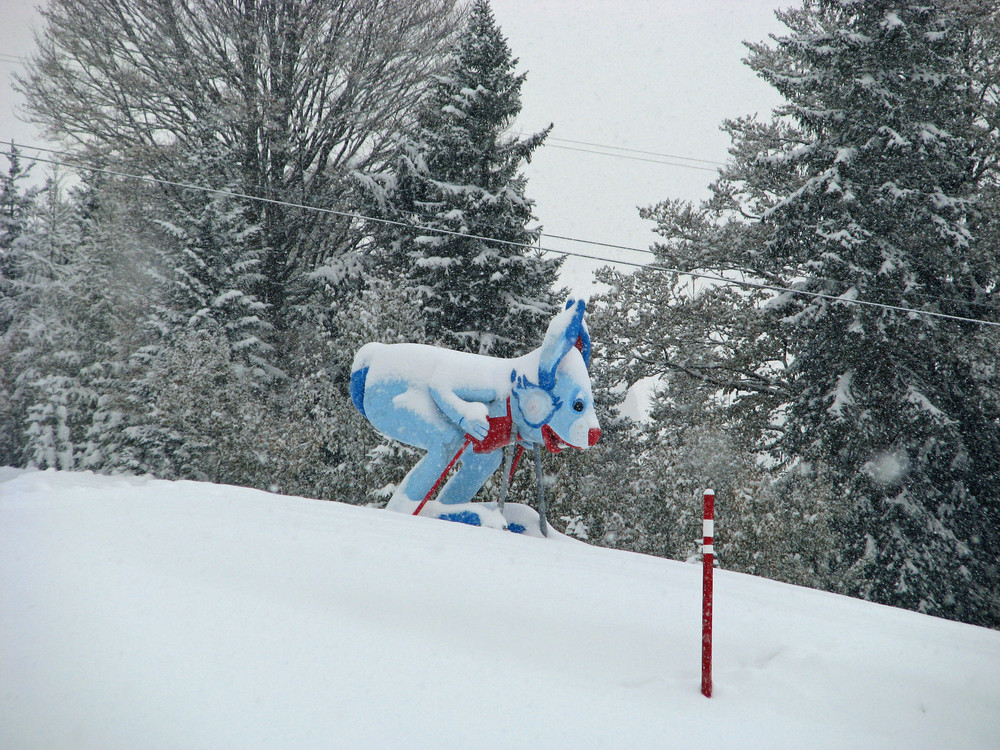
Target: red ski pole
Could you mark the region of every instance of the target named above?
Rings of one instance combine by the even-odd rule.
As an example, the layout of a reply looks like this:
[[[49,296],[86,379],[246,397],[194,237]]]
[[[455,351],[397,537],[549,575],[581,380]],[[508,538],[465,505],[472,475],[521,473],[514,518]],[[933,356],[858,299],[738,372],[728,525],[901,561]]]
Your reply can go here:
[[[714,490],[706,489],[704,493],[703,534],[703,601],[702,624],[702,683],[701,692],[706,697],[712,697],[712,630],[713,608],[714,520],[714,503],[715,499]]]

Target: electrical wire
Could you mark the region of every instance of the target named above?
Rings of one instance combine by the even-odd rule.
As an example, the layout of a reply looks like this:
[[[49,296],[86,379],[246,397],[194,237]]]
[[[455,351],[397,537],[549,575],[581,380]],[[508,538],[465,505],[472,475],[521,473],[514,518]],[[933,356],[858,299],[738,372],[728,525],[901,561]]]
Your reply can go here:
[[[565,242],[578,243],[653,256],[657,258],[657,253],[647,248],[641,248],[578,238],[546,232],[537,232],[536,236]],[[910,295],[933,301],[984,307],[991,307],[987,303],[944,297],[927,293],[911,291]],[[26,146],[25,148],[61,155],[65,157],[76,158],[71,152],[38,146]],[[807,277],[802,280],[818,283],[839,283],[836,279],[819,277]],[[980,289],[963,285],[955,287],[978,293]],[[869,290],[866,285],[855,285],[860,291]],[[326,209],[309,206],[299,206],[321,211]],[[12,145],[12,141],[0,141],[2,144]],[[207,189],[194,186],[187,186],[193,189]],[[605,259],[610,263],[619,262],[611,259]],[[409,223],[401,225],[412,227]],[[493,242],[503,242],[498,239]],[[573,254],[560,251],[564,254]],[[247,197],[254,199],[251,195]]]
[[[724,166],[724,162],[659,152],[578,140],[548,137],[541,146],[558,149],[669,166],[715,172],[717,166]],[[0,52],[0,63],[16,65],[29,63],[28,58],[22,57]],[[715,167],[698,166],[698,164],[715,165]],[[680,162],[695,162],[695,164],[686,164]]]
[[[686,271],[654,263],[641,263],[582,254],[550,247],[494,238],[435,227],[421,227],[398,221],[369,216],[355,212],[345,211],[246,194],[235,191],[213,188],[82,164],[76,164],[24,154],[27,159],[40,162],[154,184],[158,184],[246,200],[250,200],[304,210],[310,210],[351,219],[476,240],[518,248],[552,253],[565,256],[701,279],[727,285],[826,300],[837,303],[857,305],[914,315],[1000,328],[1000,322],[979,319],[934,311],[923,310],[765,283],[733,279],[716,274],[699,271]],[[561,235],[539,233],[540,236],[597,247],[641,253],[650,251],[629,246]],[[21,146],[33,150],[57,153],[67,153],[41,147]],[[4,145],[14,145],[12,141],[0,141]]]
[[[582,146],[587,146],[610,150],[620,151],[664,158],[695,162],[720,166],[725,166],[725,162],[714,160],[704,159],[665,153],[611,145],[587,141],[583,141],[550,136],[546,139],[546,143],[553,141],[572,144]]]
[[[723,162],[684,156],[590,142],[549,137],[541,146],[552,148],[615,158],[711,172],[717,172],[715,167],[698,166],[698,164],[705,164],[724,166]],[[0,52],[0,64],[27,64],[29,59]],[[697,164],[687,164],[683,161],[693,162]],[[558,145],[562,143],[575,145]],[[644,156],[636,156],[632,154],[640,154]]]
[[[626,154],[612,153],[585,148],[546,143],[543,143],[543,147],[546,147],[570,151],[579,152],[621,159],[651,163],[710,172],[716,173],[718,170],[714,168],[696,165],[630,155]]]

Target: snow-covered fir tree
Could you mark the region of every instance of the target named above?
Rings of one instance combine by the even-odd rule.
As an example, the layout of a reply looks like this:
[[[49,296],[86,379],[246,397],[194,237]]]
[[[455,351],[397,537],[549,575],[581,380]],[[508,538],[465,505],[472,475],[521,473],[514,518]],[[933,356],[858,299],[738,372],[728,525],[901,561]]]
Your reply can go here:
[[[16,426],[13,437],[18,453],[17,464],[45,468],[73,469],[88,466],[93,446],[89,438],[98,403],[118,371],[117,341],[138,319],[139,296],[127,283],[132,258],[120,236],[112,230],[109,216],[115,212],[97,199],[100,192],[91,185],[81,186],[67,199],[55,179],[48,180],[37,204],[37,213],[17,245],[16,315],[4,339],[10,353],[11,414]]]
[[[26,258],[23,242],[34,212],[34,203],[38,196],[38,189],[24,184],[29,170],[22,165],[19,152],[12,144],[10,150],[4,155],[7,161],[6,168],[0,168],[0,433],[9,437],[0,444],[0,465],[16,464],[19,457],[17,434],[18,426],[13,411],[14,369],[11,365],[12,342],[6,334],[18,314],[19,297],[26,289],[19,279],[23,272]]]
[[[5,268],[6,306],[11,322],[4,337],[6,373],[9,383],[8,419],[12,426],[7,451],[12,452],[17,464],[41,467],[75,468],[78,457],[78,449],[87,428],[86,406],[93,400],[88,388],[80,383],[82,336],[74,329],[70,318],[82,279],[77,265],[71,262],[80,239],[80,218],[65,197],[57,179],[49,177],[22,231],[7,253]]]
[[[280,375],[275,359],[274,348],[268,341],[271,325],[267,319],[266,304],[261,299],[263,279],[260,256],[260,226],[248,218],[246,202],[231,196],[236,187],[229,174],[232,155],[210,141],[196,152],[188,154],[178,166],[176,177],[213,188],[214,192],[167,188],[167,193],[150,201],[150,210],[167,238],[161,251],[163,270],[163,303],[158,312],[158,323],[166,331],[207,327],[216,328],[225,335],[235,366],[248,366],[256,378],[264,380]]]
[[[189,182],[212,189],[208,192],[170,185],[132,191],[130,196],[118,194],[121,186],[105,185],[105,200],[120,206],[132,202],[136,214],[146,218],[146,227],[120,227],[127,236],[142,239],[146,252],[136,268],[145,290],[145,305],[136,318],[137,334],[119,342],[123,362],[111,388],[101,399],[90,434],[92,468],[152,473],[165,478],[198,478],[259,486],[264,473],[247,431],[259,422],[267,407],[261,386],[280,376],[272,346],[266,341],[271,330],[259,297],[259,228],[246,218],[244,202],[231,195],[231,155],[206,135],[200,147],[177,157],[172,183]]]
[[[190,479],[259,487],[260,461],[254,451],[263,416],[252,378],[234,369],[232,354],[225,331],[218,325],[209,324],[175,331],[167,340],[133,353],[114,387],[104,396],[96,412],[91,436],[92,465],[105,471],[147,473],[166,479]]]
[[[40,189],[25,183],[33,164],[23,166],[19,151],[12,143],[10,149],[4,156],[7,161],[7,167],[0,170],[0,336],[6,331],[12,319],[13,297],[16,293],[15,281],[19,274],[18,264],[19,252],[18,243],[25,234],[33,214],[33,207]]]
[[[37,190],[30,190],[23,182],[27,177],[32,165],[25,167],[22,163],[19,149],[13,143],[3,156],[7,163],[5,168],[0,168],[0,245],[6,258],[6,252],[23,232],[26,219],[33,197]]]
[[[527,227],[532,221],[532,202],[525,197],[525,178],[518,170],[547,136],[548,130],[520,140],[507,132],[520,109],[520,90],[526,76],[514,74],[516,63],[486,0],[477,0],[471,7],[468,24],[457,45],[446,73],[435,77],[431,89],[419,107],[414,127],[400,138],[388,171],[359,175],[363,212],[392,223],[369,222],[368,228],[375,245],[374,253],[387,272],[402,278],[422,307],[430,340],[469,351],[504,356],[524,351],[553,312],[550,290],[559,264],[532,249],[538,234]]]
[[[998,457],[1000,453],[1000,402],[983,329],[977,324],[913,313],[906,309],[996,321],[998,268],[994,254],[983,252],[973,226],[982,176],[977,174],[977,147],[987,141],[977,129],[976,81],[968,72],[969,18],[960,5],[822,0],[778,15],[791,31],[770,44],[752,45],[748,64],[785,97],[770,123],[748,118],[726,123],[733,140],[732,159],[712,188],[714,197],[699,209],[669,201],[647,212],[667,241],[656,251],[674,267],[739,273],[775,285],[827,297],[782,293],[763,301],[760,291],[735,294],[713,290],[690,294],[686,308],[707,304],[702,350],[713,354],[701,369],[696,345],[678,346],[673,360],[691,376],[727,394],[735,410],[746,404],[743,427],[783,467],[813,467],[840,508],[829,521],[838,541],[840,589],[873,600],[979,623],[997,623]]]
[[[975,112],[969,80],[961,68],[962,19],[945,8],[903,2],[835,3],[787,15],[792,33],[772,48],[754,47],[750,64],[789,101],[784,111],[801,141],[761,150],[767,160],[787,161],[801,179],[792,191],[782,192],[763,220],[775,229],[762,254],[761,267],[801,273],[805,289],[889,305],[972,318],[995,317],[998,266],[975,264],[968,223],[975,192],[970,136]],[[786,374],[793,394],[781,443],[784,452],[832,466],[852,510],[840,525],[850,569],[845,590],[875,600],[969,620],[988,621],[993,604],[988,569],[995,567],[997,492],[1000,403],[983,399],[975,362],[982,356],[964,343],[980,331],[977,325],[891,310],[790,296],[772,305],[772,318],[794,329],[792,363]]]

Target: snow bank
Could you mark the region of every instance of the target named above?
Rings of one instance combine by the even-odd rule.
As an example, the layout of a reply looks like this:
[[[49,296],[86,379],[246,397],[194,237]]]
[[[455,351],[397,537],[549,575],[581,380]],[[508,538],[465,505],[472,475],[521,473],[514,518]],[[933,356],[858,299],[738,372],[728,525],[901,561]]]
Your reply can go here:
[[[996,748],[1000,735],[1000,633],[722,571],[716,576],[715,697],[699,695],[700,568],[586,545],[563,537],[546,540],[362,508],[200,483],[0,469],[0,748],[648,748],[652,747],[825,748]]]

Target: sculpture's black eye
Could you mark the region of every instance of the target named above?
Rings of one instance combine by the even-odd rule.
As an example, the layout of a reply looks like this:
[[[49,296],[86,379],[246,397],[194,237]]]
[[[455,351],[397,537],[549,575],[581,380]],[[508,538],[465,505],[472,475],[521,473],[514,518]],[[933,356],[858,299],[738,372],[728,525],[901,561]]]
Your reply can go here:
[[[581,400],[576,400],[573,405],[573,409],[577,412],[582,412],[584,409],[584,402]]]

